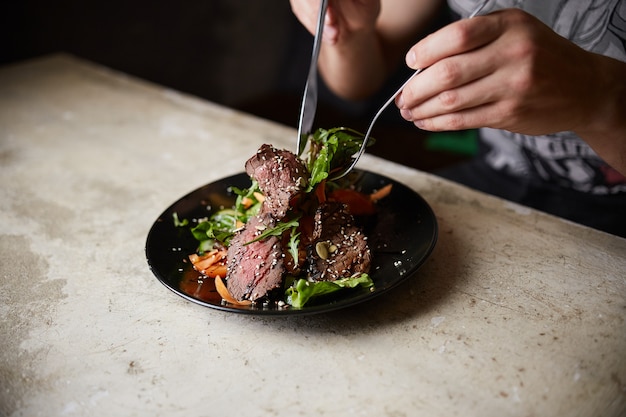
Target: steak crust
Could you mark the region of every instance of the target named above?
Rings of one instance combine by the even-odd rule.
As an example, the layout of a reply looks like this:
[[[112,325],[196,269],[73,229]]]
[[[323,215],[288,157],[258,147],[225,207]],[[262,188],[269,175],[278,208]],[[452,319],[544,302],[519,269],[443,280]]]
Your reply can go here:
[[[355,274],[368,272],[371,264],[371,253],[367,242],[367,238],[355,224],[353,216],[348,212],[345,204],[334,202],[330,202],[320,205],[315,214],[314,235],[316,239],[315,243],[309,247],[310,269],[310,275],[315,280],[321,280],[334,281],[341,278],[349,277]]]
[[[278,220],[283,218],[287,212],[291,199],[301,191],[308,181],[308,172],[304,164],[296,155],[289,151],[277,149],[270,145],[264,143],[253,157],[246,162],[245,167],[247,173],[258,182],[260,189],[266,198],[261,209]]]

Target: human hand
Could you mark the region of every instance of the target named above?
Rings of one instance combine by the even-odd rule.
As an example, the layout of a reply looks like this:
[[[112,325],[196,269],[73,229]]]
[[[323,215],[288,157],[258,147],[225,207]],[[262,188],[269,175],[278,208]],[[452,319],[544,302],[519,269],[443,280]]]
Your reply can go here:
[[[566,130],[575,131],[594,121],[594,113],[601,111],[603,99],[606,89],[597,70],[601,56],[585,51],[557,34],[537,19],[521,10],[510,9],[459,21],[445,27],[414,45],[407,54],[406,61],[411,68],[428,68],[410,83],[396,99],[396,103],[405,119],[412,121],[420,128],[433,131],[491,127],[532,135],[544,134]]]
[[[380,11],[380,0],[349,0],[333,1],[329,0],[325,18],[322,39],[323,41],[331,44],[335,44],[343,37],[362,30],[374,30],[375,24]],[[320,4],[320,0],[290,0],[292,10],[294,14],[309,32],[315,33]]]

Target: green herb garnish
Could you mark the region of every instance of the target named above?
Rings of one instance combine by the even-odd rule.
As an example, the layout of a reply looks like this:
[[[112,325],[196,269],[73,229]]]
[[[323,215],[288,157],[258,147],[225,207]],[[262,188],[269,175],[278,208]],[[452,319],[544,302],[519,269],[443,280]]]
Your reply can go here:
[[[292,235],[294,234],[293,230],[299,225],[299,221],[300,215],[294,219],[288,221],[278,222],[275,227],[265,229],[259,236],[254,239],[244,244],[247,245],[261,240],[266,238],[270,236],[276,236],[280,237],[283,233],[291,228],[292,230]]]

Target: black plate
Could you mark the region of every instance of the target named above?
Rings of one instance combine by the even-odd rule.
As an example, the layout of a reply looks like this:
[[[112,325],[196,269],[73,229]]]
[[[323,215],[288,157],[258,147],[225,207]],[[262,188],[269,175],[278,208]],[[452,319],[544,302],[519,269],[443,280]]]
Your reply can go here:
[[[229,187],[246,188],[250,186],[250,180],[247,174],[243,173],[222,179],[199,188],[178,200],[162,213],[153,225],[147,237],[146,252],[148,263],[156,277],[173,292],[194,303],[224,311],[261,315],[295,315],[327,312],[360,303],[382,294],[406,280],[423,264],[433,250],[437,239],[438,227],[433,211],[423,198],[406,186],[390,178],[362,170],[356,170],[350,179],[361,192],[370,193],[389,183],[393,184],[391,193],[377,203],[378,213],[364,224],[365,230],[373,256],[370,274],[375,284],[375,290],[348,290],[340,296],[298,309],[273,305],[237,306],[223,303],[216,291],[212,279],[206,279],[202,284],[198,283],[198,274],[186,258],[197,249],[197,241],[192,237],[188,227],[175,227],[172,214],[176,212],[180,220],[206,217],[214,210],[233,206],[236,196]]]

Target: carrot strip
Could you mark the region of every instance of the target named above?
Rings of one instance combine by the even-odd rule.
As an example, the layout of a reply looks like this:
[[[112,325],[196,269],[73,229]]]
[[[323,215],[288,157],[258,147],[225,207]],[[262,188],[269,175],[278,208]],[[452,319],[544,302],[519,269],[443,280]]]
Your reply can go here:
[[[202,273],[207,276],[211,278],[215,278],[218,276],[226,276],[227,272],[227,265],[226,265],[222,263],[216,263],[203,270]]]
[[[265,197],[262,193],[258,192],[253,192],[254,197],[258,200],[256,201],[262,202],[260,203],[264,202],[265,198]]]
[[[192,263],[195,269],[201,272],[217,262],[222,261],[227,256],[227,252],[224,250],[214,250],[200,256],[196,254],[189,255],[189,259]]]
[[[381,199],[385,197],[390,193],[392,188],[392,184],[388,184],[371,194],[370,195],[370,199],[374,202],[376,202]]]
[[[217,256],[213,255],[205,258],[200,258],[197,262],[193,264],[195,269],[199,271],[202,271],[214,264],[217,260]]]
[[[227,271],[226,261],[227,255],[227,250],[213,250],[203,255],[191,254],[189,258],[195,270],[209,277],[213,278],[217,275],[225,276]]]
[[[242,206],[246,209],[250,208],[254,203],[254,202],[255,201],[248,197],[243,197],[241,201]]]
[[[215,277],[215,286],[218,293],[223,299],[229,303],[237,305],[250,305],[252,302],[249,300],[239,301],[234,298],[230,293],[227,288],[222,279],[219,275]]]

